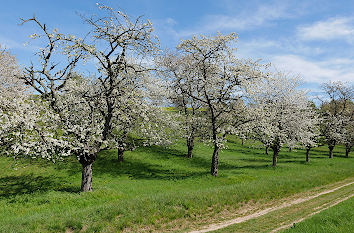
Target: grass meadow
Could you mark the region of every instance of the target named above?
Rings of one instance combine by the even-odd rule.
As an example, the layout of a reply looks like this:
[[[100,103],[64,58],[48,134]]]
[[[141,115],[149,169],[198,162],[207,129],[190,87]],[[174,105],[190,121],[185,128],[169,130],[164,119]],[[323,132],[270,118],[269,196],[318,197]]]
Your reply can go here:
[[[308,190],[314,187],[328,184],[354,176],[354,157],[351,153],[350,158],[344,158],[344,148],[336,146],[334,159],[328,159],[326,147],[315,148],[312,152],[310,162],[305,164],[305,151],[299,149],[289,152],[286,147],[280,152],[277,168],[272,168],[272,154],[266,155],[263,149],[256,148],[246,142],[243,147],[237,139],[230,139],[220,156],[219,177],[213,177],[209,174],[212,152],[211,148],[200,143],[196,144],[193,159],[185,158],[186,148],[183,141],[166,148],[156,146],[141,148],[125,154],[125,162],[118,163],[116,150],[102,151],[93,166],[93,192],[80,193],[81,165],[73,158],[69,158],[64,161],[53,163],[40,160],[15,160],[7,157],[0,157],[0,232],[116,232],[123,231],[140,232],[176,230],[181,231],[188,229],[193,222],[207,223],[209,219],[221,218],[226,209],[231,211],[241,208],[243,204],[250,202],[266,202]],[[354,203],[352,198],[349,202]]]

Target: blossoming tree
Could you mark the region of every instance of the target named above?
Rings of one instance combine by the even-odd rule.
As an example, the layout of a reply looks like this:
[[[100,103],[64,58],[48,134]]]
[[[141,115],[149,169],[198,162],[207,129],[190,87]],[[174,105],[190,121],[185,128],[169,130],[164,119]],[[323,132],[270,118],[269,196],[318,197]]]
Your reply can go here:
[[[205,112],[202,104],[199,100],[192,97],[187,93],[194,93],[192,82],[185,82],[186,78],[195,76],[194,61],[192,56],[187,55],[183,55],[177,52],[174,53],[168,52],[157,61],[160,73],[165,79],[167,84],[165,89],[168,90],[168,98],[170,102],[182,117],[179,119],[183,122],[183,126],[180,130],[182,136],[186,139],[187,151],[187,157],[192,159],[195,138],[202,135],[205,128]]]
[[[189,74],[179,77],[179,82],[184,84],[187,88],[180,89],[181,93],[200,103],[206,111],[208,126],[204,136],[209,138],[214,148],[211,166],[211,173],[214,177],[218,175],[219,152],[223,145],[226,135],[233,132],[241,104],[247,85],[264,76],[261,70],[261,66],[256,62],[238,60],[234,54],[235,50],[233,47],[237,38],[236,34],[223,35],[219,33],[215,36],[208,37],[204,36],[193,36],[193,38],[182,41],[177,48],[182,55],[191,58],[190,69],[193,71]]]
[[[99,6],[101,14],[84,19],[92,29],[89,35],[85,40],[71,35],[64,35],[55,30],[50,32],[47,26],[41,23],[35,17],[22,22],[33,22],[40,27],[41,35],[34,34],[33,38],[46,39],[47,44],[38,54],[40,62],[27,67],[21,78],[36,91],[44,102],[48,102],[49,109],[56,117],[60,129],[61,135],[72,153],[76,154],[79,161],[82,165],[82,178],[81,191],[92,191],[92,164],[96,159],[99,151],[117,140],[111,135],[115,125],[123,121],[119,120],[122,108],[129,109],[127,100],[134,89],[142,88],[138,85],[141,75],[149,71],[142,62],[148,54],[152,55],[157,50],[157,44],[152,34],[153,29],[150,21],[145,21],[140,17],[133,21],[124,13],[105,6]],[[79,74],[78,64],[82,61],[87,61],[89,59],[97,61],[97,71],[92,78]],[[58,64],[55,56],[60,56],[62,61]],[[137,108],[136,104],[130,107]]]
[[[350,133],[348,134],[346,133],[347,129],[346,126],[348,126],[349,133],[350,131],[350,124],[353,120],[353,86],[348,84],[339,81],[335,82],[330,82],[322,84],[322,88],[324,91],[327,99],[322,102],[321,107],[321,111],[323,120],[321,126],[321,132],[325,139],[329,149],[329,158],[333,158],[333,150],[336,144],[343,142],[350,141]],[[347,136],[349,140],[343,138]]]
[[[313,134],[308,130],[313,127],[314,121],[313,119],[314,113],[310,105],[305,92],[296,88],[299,86],[299,79],[296,77],[290,77],[286,74],[280,72],[276,72],[270,78],[258,83],[252,87],[253,91],[252,96],[252,101],[249,107],[258,109],[258,111],[254,111],[254,113],[258,112],[258,116],[256,121],[251,122],[253,125],[253,131],[257,132],[258,137],[265,138],[267,143],[269,143],[273,151],[273,161],[272,165],[274,168],[277,164],[278,155],[284,144],[291,144],[302,143],[312,146],[312,142]]]
[[[0,124],[0,139],[1,146],[5,148],[4,151],[6,151],[6,147],[10,147],[12,143],[13,139],[10,134],[14,129],[19,127],[21,121],[18,107],[22,103],[25,92],[24,84],[20,81],[22,80],[16,78],[16,75],[20,73],[17,63],[16,58],[7,50],[0,47]]]

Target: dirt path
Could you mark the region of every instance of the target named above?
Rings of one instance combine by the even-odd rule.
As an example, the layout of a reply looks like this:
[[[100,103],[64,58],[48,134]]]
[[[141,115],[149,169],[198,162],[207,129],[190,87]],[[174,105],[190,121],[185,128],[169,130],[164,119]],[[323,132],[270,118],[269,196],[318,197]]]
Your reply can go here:
[[[313,195],[295,199],[283,204],[265,209],[245,216],[239,217],[223,222],[209,225],[204,228],[200,230],[192,231],[189,233],[197,233],[208,232],[218,230],[236,224],[248,221],[249,220],[254,219],[272,212],[296,205],[319,197],[327,194],[332,193],[338,190],[348,186],[354,184],[354,182],[352,181],[334,188],[323,191]],[[284,224],[276,229],[271,232],[273,232],[289,227],[295,222],[299,222],[312,215],[322,211],[343,201],[349,198],[354,195],[352,195],[345,197],[335,201],[335,202],[330,204],[323,208],[322,209],[320,205],[318,210],[312,213],[304,218],[297,219],[290,224]]]
[[[294,224],[298,223],[310,217],[323,211],[340,203],[344,201],[349,199],[354,196],[354,194],[353,194],[349,196],[341,199],[323,208],[310,214],[303,218],[298,219],[294,221],[290,224],[287,224],[279,227],[271,231],[270,233],[277,232],[281,230],[289,228]]]

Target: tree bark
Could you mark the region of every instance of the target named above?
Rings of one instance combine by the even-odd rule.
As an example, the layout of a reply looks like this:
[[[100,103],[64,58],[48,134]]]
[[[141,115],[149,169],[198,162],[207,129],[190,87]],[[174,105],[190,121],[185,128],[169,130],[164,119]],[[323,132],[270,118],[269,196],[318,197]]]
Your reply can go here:
[[[329,151],[329,158],[331,158],[332,160],[333,156],[333,152],[334,146],[330,145],[329,147],[328,145]]]
[[[120,139],[118,141],[118,145],[117,149],[118,157],[117,157],[119,162],[123,162],[124,160],[124,153],[126,148],[125,145],[124,141],[125,142],[127,138],[127,134],[128,134],[126,130],[123,130],[123,132]]]
[[[266,146],[265,149],[265,154],[268,155],[269,155],[269,146]]]
[[[92,191],[92,165],[96,159],[97,158],[97,154],[99,150],[96,148],[98,150],[93,151],[89,153],[84,153],[80,155],[79,160],[79,161],[82,165],[82,174],[81,191],[84,192]],[[100,145],[97,145],[98,147],[99,148]]]
[[[192,151],[193,153],[193,148],[195,147],[192,146],[188,146],[188,151],[187,156],[188,158],[192,158],[193,156]]]
[[[211,171],[211,175],[213,176],[217,176],[218,174],[218,169],[219,153],[219,146],[216,144],[214,144],[214,150],[212,158]]]
[[[272,166],[275,167],[276,167],[277,163],[277,159],[279,151],[278,150],[274,150],[273,153],[273,161]]]
[[[194,132],[192,132],[190,136],[187,139],[187,146],[188,150],[187,155],[188,158],[192,158],[193,156],[192,152],[193,152],[194,145],[194,141],[195,137],[194,136]]]
[[[309,162],[309,157],[310,149],[312,148],[306,148],[306,162]]]
[[[346,151],[345,155],[348,159],[349,158],[349,154],[351,150],[351,147],[346,146]]]
[[[92,166],[93,162],[91,163],[82,163],[82,176],[81,191],[84,192],[92,191]]]
[[[124,160],[124,156],[125,148],[123,147],[118,147],[118,160],[119,162],[123,162]]]
[[[277,158],[280,150],[280,146],[276,145],[275,144],[272,148],[273,152],[273,161],[272,166],[275,167],[276,167],[277,163]]]

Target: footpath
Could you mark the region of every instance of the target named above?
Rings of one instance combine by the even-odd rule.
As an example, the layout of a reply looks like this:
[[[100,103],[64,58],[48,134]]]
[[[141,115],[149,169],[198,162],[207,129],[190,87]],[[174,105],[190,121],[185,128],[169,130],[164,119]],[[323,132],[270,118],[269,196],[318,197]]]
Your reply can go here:
[[[352,178],[337,183],[314,189],[305,193],[295,195],[294,197],[280,200],[278,205],[274,205],[257,211],[222,222],[217,223],[206,226],[198,230],[191,231],[190,233],[217,232],[277,232],[284,229],[289,228],[294,224],[298,223],[311,216],[340,203],[354,196],[354,182]]]

